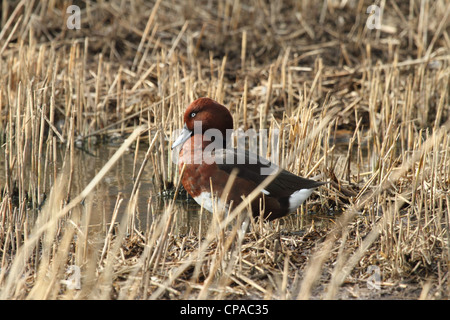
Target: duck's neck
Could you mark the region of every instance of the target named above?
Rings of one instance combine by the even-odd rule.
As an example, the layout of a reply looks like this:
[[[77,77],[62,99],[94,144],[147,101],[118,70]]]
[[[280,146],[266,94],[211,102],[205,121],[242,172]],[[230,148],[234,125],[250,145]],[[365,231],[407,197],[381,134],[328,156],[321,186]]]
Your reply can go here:
[[[204,132],[202,136],[202,146],[205,147],[213,143],[214,144],[216,149],[224,149],[228,147],[231,147],[232,143],[232,139],[231,138],[232,134],[232,130],[227,130],[224,132],[222,132],[216,129],[209,129]],[[193,135],[196,136],[198,135]]]

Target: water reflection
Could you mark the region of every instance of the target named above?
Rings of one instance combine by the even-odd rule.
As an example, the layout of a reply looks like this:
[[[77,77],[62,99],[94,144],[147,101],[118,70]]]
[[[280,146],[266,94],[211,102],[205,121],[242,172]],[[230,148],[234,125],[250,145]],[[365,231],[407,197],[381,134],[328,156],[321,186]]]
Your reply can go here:
[[[122,197],[123,201],[118,211],[117,221],[121,221],[122,216],[126,213],[134,183],[133,174],[136,175],[144,159],[146,151],[146,147],[140,147],[136,155],[133,149],[125,153],[97,186],[92,200],[92,209],[95,214],[91,218],[91,223],[103,225],[110,223],[118,197]],[[134,209],[136,213],[135,225],[139,230],[146,231],[155,217],[167,210],[172,200],[172,196],[160,195],[152,182],[153,178],[152,165],[148,163],[140,179],[140,186],[136,205]],[[112,156],[116,151],[118,147],[108,146],[101,146],[92,154],[78,150],[74,156],[74,181],[73,194],[80,193]],[[176,213],[174,217],[174,231],[181,234],[186,233],[191,229],[198,230],[200,221],[199,212],[199,206],[192,200],[188,200],[186,196],[179,195],[173,207]],[[202,215],[202,224],[208,223],[209,215]]]

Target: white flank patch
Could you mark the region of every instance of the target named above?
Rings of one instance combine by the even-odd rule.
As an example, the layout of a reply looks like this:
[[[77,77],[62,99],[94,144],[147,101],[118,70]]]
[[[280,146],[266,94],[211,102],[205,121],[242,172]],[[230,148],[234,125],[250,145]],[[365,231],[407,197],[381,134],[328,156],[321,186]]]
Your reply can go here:
[[[294,192],[289,198],[289,211],[291,212],[296,210],[312,193],[314,189],[313,188],[311,189],[302,189]]]
[[[219,198],[215,197],[214,198],[215,202],[213,205],[213,203],[210,192],[202,192],[199,196],[195,197],[194,198],[194,199],[199,205],[204,207],[207,210],[212,213],[214,210],[214,205],[215,207],[216,205],[215,210],[222,210],[224,206],[224,205],[220,200]],[[227,211],[229,206],[225,204],[225,210]]]

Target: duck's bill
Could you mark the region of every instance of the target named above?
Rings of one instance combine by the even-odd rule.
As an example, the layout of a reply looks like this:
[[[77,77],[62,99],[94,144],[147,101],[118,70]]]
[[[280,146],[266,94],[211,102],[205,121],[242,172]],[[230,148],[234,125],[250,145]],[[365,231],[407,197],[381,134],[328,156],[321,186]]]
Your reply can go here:
[[[172,148],[173,149],[178,146],[181,145],[191,137],[192,133],[192,131],[187,128],[185,124],[180,134],[172,145],[171,149]]]

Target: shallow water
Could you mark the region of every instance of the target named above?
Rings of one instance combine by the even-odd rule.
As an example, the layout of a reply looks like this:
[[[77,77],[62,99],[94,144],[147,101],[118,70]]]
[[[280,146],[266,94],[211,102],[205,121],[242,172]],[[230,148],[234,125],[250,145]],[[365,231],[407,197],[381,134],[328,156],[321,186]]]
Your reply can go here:
[[[126,210],[133,187],[133,167],[136,166],[134,175],[136,175],[143,161],[147,148],[139,148],[136,161],[134,149],[126,152],[108,172],[101,182],[97,185],[92,194],[81,204],[86,208],[90,207],[91,212],[90,225],[105,227],[110,223],[118,197],[124,198],[118,211],[116,222],[119,222]],[[120,146],[112,145],[100,145],[88,150],[83,150],[75,148],[73,156],[73,174],[70,193],[71,200],[75,197],[87,186]],[[152,180],[151,164],[148,163],[146,169],[142,175],[140,181],[139,195],[136,207],[136,224],[138,228],[145,231],[153,215],[162,214],[169,204],[173,196],[160,195],[154,186]],[[177,233],[186,233],[191,229],[198,230],[200,221],[199,214],[199,206],[192,200],[187,199],[185,195],[180,194],[174,205],[177,214],[174,221]],[[53,178],[53,167],[49,164],[46,180],[46,187],[41,186],[42,193],[48,198]],[[4,149],[0,154],[0,190],[5,187],[5,178]],[[57,172],[61,172],[65,149],[63,146],[58,152]],[[204,214],[201,219],[203,224],[208,222],[208,214]],[[45,205],[45,200],[39,206]]]
[[[135,160],[135,150],[130,150],[124,154],[108,172],[101,182],[97,184],[92,194],[81,205],[91,210],[90,225],[106,230],[111,221],[116,203],[120,196],[123,200],[118,211],[116,222],[120,222],[126,210],[134,183],[133,176],[137,174],[144,159],[147,148],[143,146],[139,149]],[[120,145],[97,145],[88,149],[75,148],[73,156],[73,174],[70,193],[71,200],[77,196],[92,180],[117,150]],[[139,196],[136,206],[136,227],[144,232],[148,227],[154,216],[162,214],[172,200],[173,194],[169,195],[160,194],[153,182],[152,166],[149,160],[140,180]],[[174,204],[176,214],[174,218],[174,231],[179,234],[185,234],[189,232],[198,233],[199,228],[206,231],[211,220],[211,214],[206,211],[200,216],[200,206],[191,198],[184,193],[180,193]],[[314,219],[317,226],[329,220],[331,216],[321,216],[314,213],[299,217],[292,215],[291,219],[302,219],[301,223],[293,223],[302,228],[309,227]],[[53,181],[53,168],[51,163],[47,169],[47,187],[42,187],[42,191],[48,198]],[[3,191],[5,178],[4,149],[0,154],[0,187]],[[61,172],[66,147],[61,147],[58,151],[58,162],[56,166],[56,171]],[[289,229],[290,222],[286,221],[284,225]]]

